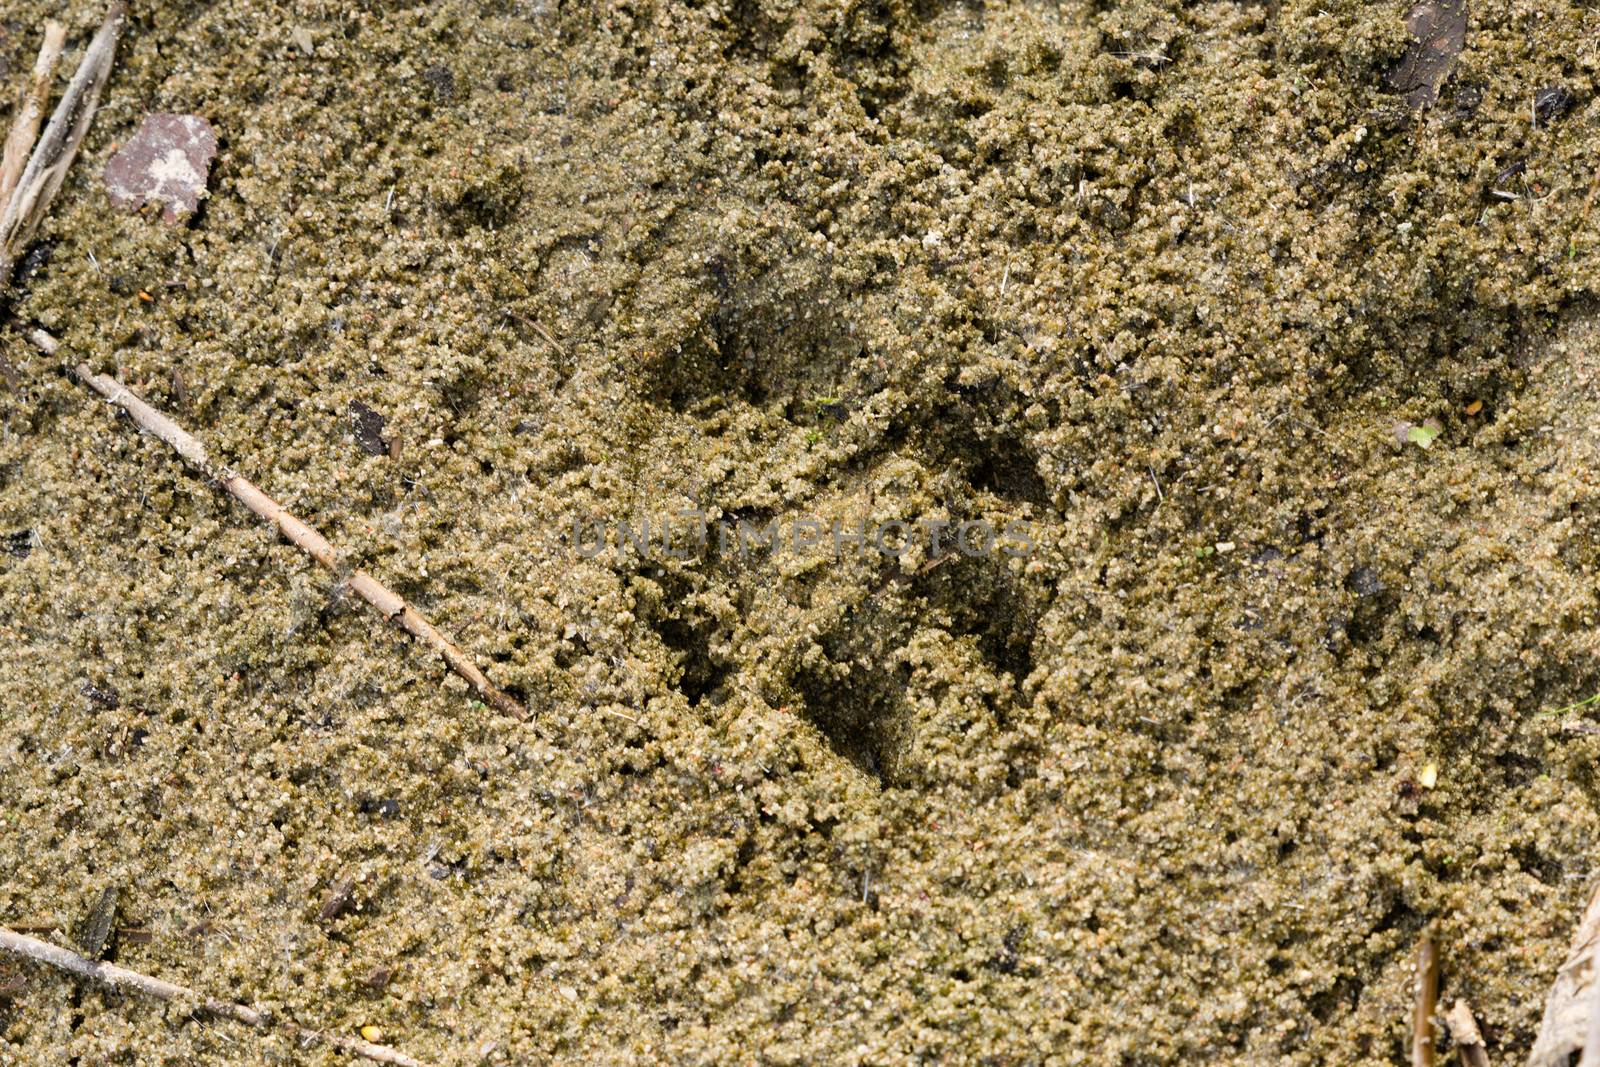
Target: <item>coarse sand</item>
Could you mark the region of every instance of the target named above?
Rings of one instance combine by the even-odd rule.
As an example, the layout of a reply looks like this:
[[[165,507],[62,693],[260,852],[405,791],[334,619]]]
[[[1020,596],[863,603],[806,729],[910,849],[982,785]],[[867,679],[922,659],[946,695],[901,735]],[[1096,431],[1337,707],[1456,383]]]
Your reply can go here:
[[[1405,1056],[1417,937],[1436,922],[1445,1000],[1470,1000],[1496,1064],[1520,1061],[1596,870],[1600,705],[1557,711],[1600,692],[1595,569],[1600,547],[1600,216],[1591,212],[1600,165],[1600,8],[1552,0],[1472,0],[1461,54],[1427,107],[1394,88],[1409,42],[1405,4],[1328,0],[959,3],[833,0],[135,3],[103,110],[8,303],[97,370],[115,373],[429,615],[534,714],[523,724],[493,714],[434,659],[8,328],[0,393],[0,923],[69,943],[106,888],[117,889],[116,962],[348,1036],[365,1027],[429,1064],[1391,1064]],[[0,960],[0,1064],[319,1064],[336,1054]],[[178,225],[112,208],[101,177],[109,156],[154,112],[203,116],[220,142],[200,212]],[[913,536],[899,555],[783,534],[895,524],[1027,530],[1029,551],[960,551]],[[82,44],[101,14],[93,4],[7,0],[0,24],[8,100],[52,15]],[[623,538],[591,554],[573,534],[689,515],[740,535],[699,545]],[[778,522],[777,547],[739,540]]]

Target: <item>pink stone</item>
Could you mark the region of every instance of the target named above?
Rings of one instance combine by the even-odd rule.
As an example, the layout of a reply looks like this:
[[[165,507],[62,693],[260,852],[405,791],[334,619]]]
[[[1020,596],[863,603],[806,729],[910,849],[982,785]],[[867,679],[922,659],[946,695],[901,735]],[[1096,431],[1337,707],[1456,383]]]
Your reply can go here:
[[[162,219],[170,225],[195,212],[206,189],[210,164],[217,150],[217,140],[211,125],[200,116],[161,113],[146,115],[137,133],[108,160],[104,176],[105,187],[114,206],[134,211],[150,203],[162,204]]]

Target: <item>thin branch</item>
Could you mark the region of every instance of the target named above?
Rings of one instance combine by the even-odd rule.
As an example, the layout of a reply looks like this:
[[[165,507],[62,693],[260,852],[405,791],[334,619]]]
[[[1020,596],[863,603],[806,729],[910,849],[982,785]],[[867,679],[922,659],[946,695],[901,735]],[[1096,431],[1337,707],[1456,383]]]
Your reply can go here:
[[[344,578],[343,556],[315,529],[301,521],[245,478],[210,460],[203,444],[112,377],[93,373],[85,364],[78,364],[74,371],[80,381],[129,414],[139,426],[173,448],[194,471],[216,481],[250,511],[274,524],[284,537],[329,570]],[[450,669],[468,683],[481,699],[497,710],[522,721],[528,713],[516,700],[493,685],[473,661],[406,601],[363,570],[356,570],[345,578],[348,586],[388,620],[396,623],[440,655]],[[59,341],[41,329],[28,333],[31,342],[49,355],[58,352]]]
[[[34,235],[62,183],[95,114],[102,89],[108,80],[127,9],[120,0],[112,5],[38,141],[0,218],[0,286],[9,281],[14,264]]]
[[[277,1023],[273,1017],[250,1007],[203,996],[194,990],[109,963],[97,962],[58,946],[0,927],[0,950],[44,964],[114,989],[129,989],[163,1001],[197,1003],[204,1013],[231,1019],[257,1029],[268,1029],[277,1024],[307,1042],[322,1042],[346,1052],[378,1062],[406,1067],[423,1067],[421,1062],[394,1049],[359,1039],[326,1033],[289,1022]]]
[[[52,19],[46,23],[41,48],[34,67],[29,85],[19,92],[13,123],[0,156],[0,206],[8,203],[34,145],[47,104],[52,77],[65,43],[66,28]]]

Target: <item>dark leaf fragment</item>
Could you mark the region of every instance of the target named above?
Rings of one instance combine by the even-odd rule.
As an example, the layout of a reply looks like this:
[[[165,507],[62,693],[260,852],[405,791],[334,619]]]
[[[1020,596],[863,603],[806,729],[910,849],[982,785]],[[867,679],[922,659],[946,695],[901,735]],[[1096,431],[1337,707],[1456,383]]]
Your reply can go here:
[[[1406,23],[1414,42],[1389,72],[1386,79],[1390,90],[1404,95],[1407,104],[1414,108],[1429,106],[1437,101],[1439,90],[1452,71],[1466,41],[1467,11],[1465,0],[1422,0],[1407,14]]]
[[[379,412],[359,401],[353,400],[348,403],[347,414],[357,442],[363,450],[372,455],[379,456],[389,454],[389,443],[383,436],[387,421]]]
[[[114,923],[117,908],[119,893],[115,887],[107,887],[102,893],[84,922],[75,933],[75,938],[83,955],[92,960],[99,960],[103,958]]]

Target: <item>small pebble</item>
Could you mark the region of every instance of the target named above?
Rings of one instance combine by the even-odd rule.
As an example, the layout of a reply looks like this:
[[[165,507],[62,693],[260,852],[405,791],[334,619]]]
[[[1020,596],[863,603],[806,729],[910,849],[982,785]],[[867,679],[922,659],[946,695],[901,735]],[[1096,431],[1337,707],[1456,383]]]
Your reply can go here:
[[[319,909],[319,917],[324,923],[336,919],[350,910],[353,900],[354,881],[346,877],[337,879],[329,888]]]
[[[1385,587],[1375,570],[1367,566],[1361,566],[1352,570],[1347,577],[1345,586],[1359,597],[1370,597],[1383,592]]]
[[[132,211],[153,203],[162,205],[162,219],[170,225],[194,213],[206,192],[211,162],[217,151],[217,138],[208,121],[200,116],[160,113],[146,115],[135,135],[109,159],[104,172],[104,183],[114,207]]]
[[[430,67],[422,73],[422,77],[428,84],[436,100],[443,102],[452,99],[456,93],[456,82],[452,71],[446,66],[441,64]]]

